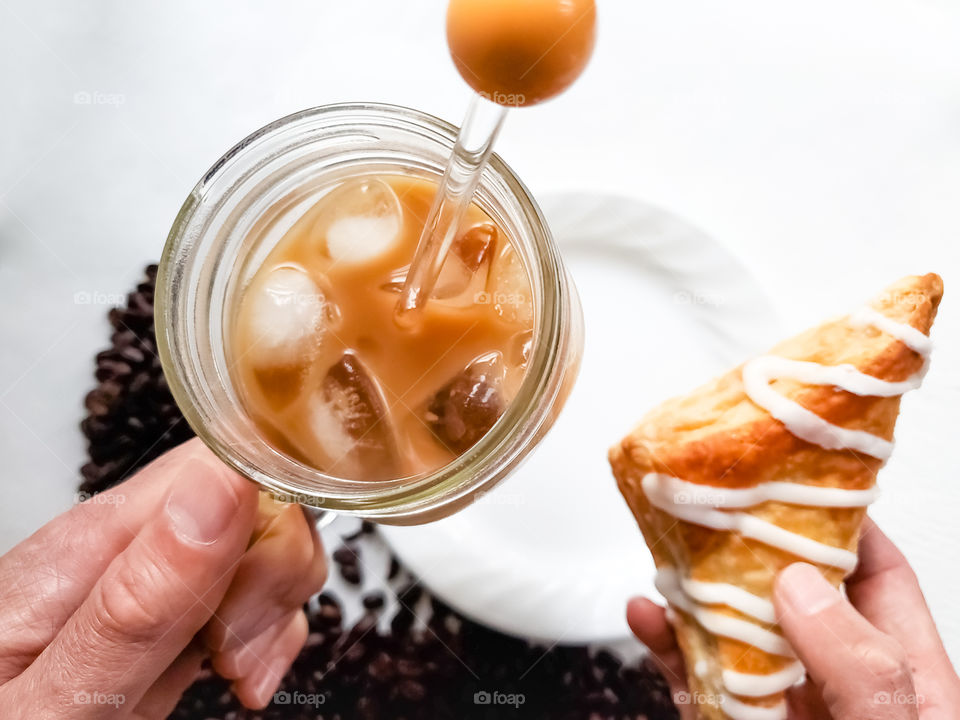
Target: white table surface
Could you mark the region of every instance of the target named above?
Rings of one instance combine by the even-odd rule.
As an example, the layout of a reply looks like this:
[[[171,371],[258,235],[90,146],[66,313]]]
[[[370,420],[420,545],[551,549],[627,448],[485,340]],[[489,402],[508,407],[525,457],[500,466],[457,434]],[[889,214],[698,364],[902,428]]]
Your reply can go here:
[[[935,270],[944,276],[948,293],[934,334],[938,347],[925,388],[904,400],[896,454],[880,478],[886,492],[872,512],[914,563],[954,659],[960,658],[960,583],[954,556],[960,543],[960,462],[953,446],[960,400],[960,300],[960,106],[960,6],[950,0],[815,0],[789,3],[754,0],[647,2],[599,0],[599,46],[581,83],[559,100],[511,115],[498,149],[535,193],[584,189],[634,195],[669,208],[712,234],[751,268],[792,330],[852,306],[902,274]],[[0,358],[0,552],[70,505],[82,458],[82,395],[92,384],[92,355],[107,342],[106,308],[137,281],[144,263],[157,258],[173,217],[192,185],[219,154],[250,131],[288,112],[333,101],[376,100],[411,105],[457,122],[468,97],[445,52],[442,0],[259,3],[234,0],[142,2],[1,0],[0,5]]]

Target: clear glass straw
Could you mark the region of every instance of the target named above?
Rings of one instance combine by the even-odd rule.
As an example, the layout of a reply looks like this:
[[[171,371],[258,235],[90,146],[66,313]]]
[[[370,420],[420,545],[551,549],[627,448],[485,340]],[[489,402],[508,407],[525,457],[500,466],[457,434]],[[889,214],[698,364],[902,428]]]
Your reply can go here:
[[[405,280],[395,312],[396,322],[406,326],[414,324],[418,313],[431,294],[441,268],[471,201],[506,115],[507,108],[475,95],[471,101],[420,237],[416,251]]]

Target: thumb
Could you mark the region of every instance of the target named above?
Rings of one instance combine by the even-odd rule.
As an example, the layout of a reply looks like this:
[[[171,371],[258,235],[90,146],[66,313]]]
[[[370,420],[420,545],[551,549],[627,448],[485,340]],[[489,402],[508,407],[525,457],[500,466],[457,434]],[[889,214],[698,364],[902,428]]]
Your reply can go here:
[[[82,604],[36,660],[10,684],[31,690],[22,696],[37,698],[43,706],[37,710],[53,710],[56,716],[72,718],[102,717],[105,710],[124,708],[130,713],[145,692],[174,660],[209,619],[225,593],[248,542],[254,525],[258,492],[253,484],[235,474],[210,454],[192,454],[168,469],[174,475],[169,494],[127,548],[114,558]],[[102,697],[114,708],[106,708],[96,701]]]
[[[905,652],[897,641],[874,627],[828,582],[814,566],[804,563],[795,563],[781,572],[775,585],[774,598],[779,622],[787,638],[805,666],[808,674],[823,696],[823,700],[835,720],[866,718],[873,720],[915,720],[919,717],[913,681]]]

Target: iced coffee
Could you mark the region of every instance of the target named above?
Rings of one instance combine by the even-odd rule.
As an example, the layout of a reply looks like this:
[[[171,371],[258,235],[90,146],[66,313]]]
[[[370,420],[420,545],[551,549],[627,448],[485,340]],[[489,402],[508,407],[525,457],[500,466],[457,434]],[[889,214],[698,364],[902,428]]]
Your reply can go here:
[[[292,458],[332,476],[354,480],[380,480],[415,476],[441,468],[469,449],[492,428],[517,393],[527,367],[534,338],[535,304],[526,264],[512,239],[477,204],[472,204],[445,259],[431,295],[413,327],[396,323],[397,300],[437,187],[429,181],[402,176],[364,176],[345,181],[329,189],[283,236],[243,288],[232,316],[229,349],[231,374],[247,412],[270,445]]]

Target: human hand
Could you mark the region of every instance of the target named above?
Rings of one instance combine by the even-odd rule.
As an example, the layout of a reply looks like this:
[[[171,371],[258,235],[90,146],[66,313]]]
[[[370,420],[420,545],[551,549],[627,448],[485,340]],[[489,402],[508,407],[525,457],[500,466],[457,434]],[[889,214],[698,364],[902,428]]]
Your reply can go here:
[[[917,720],[949,720],[960,706],[960,680],[951,665],[914,574],[901,552],[868,517],[860,540],[859,565],[846,584],[847,600],[810,565],[798,562],[782,571],[776,581],[774,601],[782,630],[808,671],[805,683],[788,690],[789,717],[793,720]],[[629,602],[626,616],[633,632],[646,644],[669,683],[674,696],[687,690],[684,662],[663,608],[642,597]],[[695,720],[696,710],[690,704],[679,708],[681,719]]]
[[[234,691],[245,706],[264,707],[307,638],[307,622],[301,606],[326,579],[325,559],[316,530],[299,507],[261,499],[255,485],[231,471],[195,439],[162,456],[128,481],[77,506],[47,524],[0,559],[0,707],[18,717],[35,719],[162,718],[169,714],[207,656],[220,674],[234,681]]]

